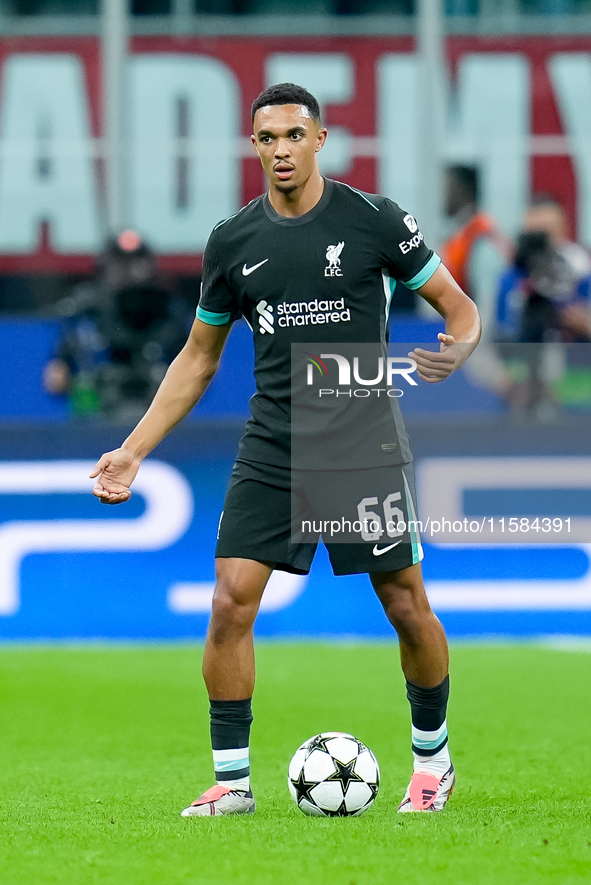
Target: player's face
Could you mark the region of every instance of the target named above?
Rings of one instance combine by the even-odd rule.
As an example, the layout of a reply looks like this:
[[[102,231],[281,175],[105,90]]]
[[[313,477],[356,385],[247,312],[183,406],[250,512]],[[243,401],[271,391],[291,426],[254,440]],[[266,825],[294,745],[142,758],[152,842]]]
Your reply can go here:
[[[263,107],[256,112],[253,124],[252,142],[259,157],[266,175],[272,187],[285,194],[292,193],[305,184],[316,169],[316,154],[322,147],[326,138],[326,130],[313,120],[305,106],[289,104]]]

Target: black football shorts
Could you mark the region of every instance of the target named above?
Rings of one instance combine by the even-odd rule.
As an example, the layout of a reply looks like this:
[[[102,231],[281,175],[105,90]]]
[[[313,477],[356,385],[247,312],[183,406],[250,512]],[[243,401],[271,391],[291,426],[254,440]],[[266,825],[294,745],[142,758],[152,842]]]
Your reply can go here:
[[[326,471],[300,471],[238,459],[234,467],[219,525],[216,558],[243,558],[272,563],[276,569],[298,574],[308,574],[320,538],[325,543],[335,575],[396,571],[419,562],[423,557],[415,500],[414,471],[411,463],[354,470]]]

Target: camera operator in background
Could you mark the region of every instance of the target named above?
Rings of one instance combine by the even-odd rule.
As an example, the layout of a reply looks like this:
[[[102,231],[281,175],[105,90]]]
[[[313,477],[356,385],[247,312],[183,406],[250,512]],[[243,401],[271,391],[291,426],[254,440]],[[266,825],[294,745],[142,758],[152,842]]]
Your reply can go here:
[[[498,341],[531,346],[504,349],[505,356],[518,355],[525,370],[524,377],[514,383],[508,395],[511,404],[520,409],[541,413],[557,408],[550,386],[566,371],[568,356],[563,344],[591,342],[591,316],[589,295],[591,290],[591,259],[586,249],[567,238],[568,223],[563,207],[551,196],[539,195],[533,198],[525,215],[523,229],[519,236],[513,265],[501,276],[497,309]],[[572,356],[581,355],[587,360],[587,349],[572,352]]]
[[[589,342],[591,338],[591,317],[589,297],[591,282],[591,258],[585,248],[567,238],[568,223],[563,207],[549,195],[539,195],[533,198],[525,215],[523,230],[519,237],[513,266],[502,275],[500,282],[497,316],[498,330],[501,340],[528,343],[539,343],[555,341],[572,342]]]
[[[499,276],[512,258],[514,247],[512,242],[502,231],[493,216],[483,210],[480,204],[480,174],[477,166],[451,165],[445,168],[445,212],[447,236],[440,249],[442,260],[461,287],[477,305],[482,322],[482,338],[479,346],[464,367],[464,371],[469,380],[478,386],[504,397],[510,385],[503,362],[494,344],[495,310]]]
[[[156,256],[134,231],[126,231],[108,243],[100,259],[99,280],[80,284],[56,306],[56,312],[64,318],[64,332],[55,356],[44,369],[44,386],[51,394],[69,396],[73,412],[79,415],[100,412],[120,422],[134,421],[147,407],[171,362],[183,346],[190,320],[182,302],[171,294],[158,278]]]

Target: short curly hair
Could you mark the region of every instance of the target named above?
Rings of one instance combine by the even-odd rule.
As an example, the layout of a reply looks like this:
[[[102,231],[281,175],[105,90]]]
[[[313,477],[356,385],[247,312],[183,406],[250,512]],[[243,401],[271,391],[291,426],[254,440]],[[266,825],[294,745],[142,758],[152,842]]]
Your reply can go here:
[[[313,120],[319,124],[321,121],[320,109],[317,99],[309,92],[305,88],[293,83],[280,83],[269,87],[259,94],[252,105],[251,112],[251,117],[253,122],[256,113],[259,109],[271,105],[279,105],[292,104],[305,106]]]

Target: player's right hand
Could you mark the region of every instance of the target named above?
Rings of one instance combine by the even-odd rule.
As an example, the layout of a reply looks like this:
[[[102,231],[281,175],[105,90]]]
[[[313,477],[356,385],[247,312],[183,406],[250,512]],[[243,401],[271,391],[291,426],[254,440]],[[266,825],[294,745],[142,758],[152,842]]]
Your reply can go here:
[[[114,504],[126,502],[131,496],[130,487],[140,467],[141,461],[126,449],[120,448],[111,452],[106,453],[100,458],[90,476],[97,479],[92,493],[100,499],[101,503]]]

